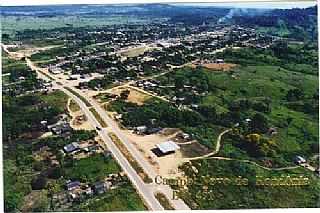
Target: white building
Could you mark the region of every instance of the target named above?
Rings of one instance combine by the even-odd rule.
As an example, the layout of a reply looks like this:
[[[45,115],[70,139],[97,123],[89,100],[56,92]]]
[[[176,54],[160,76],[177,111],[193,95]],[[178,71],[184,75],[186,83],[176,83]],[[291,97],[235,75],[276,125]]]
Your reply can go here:
[[[172,141],[167,141],[156,145],[156,147],[162,152],[160,153],[167,154],[172,153],[181,148],[178,145]]]

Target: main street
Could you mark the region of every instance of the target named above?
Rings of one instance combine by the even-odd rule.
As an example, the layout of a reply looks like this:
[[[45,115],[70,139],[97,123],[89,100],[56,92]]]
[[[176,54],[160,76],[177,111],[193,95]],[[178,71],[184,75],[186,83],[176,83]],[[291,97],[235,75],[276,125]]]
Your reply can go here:
[[[116,122],[112,120],[103,108],[93,99],[78,89],[73,89],[82,95],[85,99],[89,101],[89,102],[98,113],[102,119],[106,122],[108,126],[117,136],[129,151],[135,159],[143,169],[148,175],[150,177],[154,180],[157,175],[153,168],[137,149],[128,139],[126,135],[122,133]],[[159,191],[166,195],[166,196],[173,206],[178,210],[189,210],[190,208],[180,199],[172,199],[173,195],[173,190],[168,186],[162,185],[158,185],[153,187],[152,188],[155,194],[158,190]]]
[[[104,141],[107,147],[112,153],[114,157],[117,161],[132,183],[135,187],[147,206],[152,210],[163,210],[163,208],[155,197],[153,193],[147,185],[141,179],[125,157],[124,157],[120,151],[113,142],[108,135],[108,131],[104,128],[100,131],[97,131],[102,140]],[[101,126],[97,120],[87,107],[84,102],[67,90],[60,86],[58,86],[59,89],[75,100],[82,110],[87,117],[90,123],[94,126]]]
[[[115,158],[143,199],[150,210],[163,210],[163,208],[154,195],[158,192],[163,193],[167,198],[173,207],[177,210],[188,210],[190,209],[181,199],[173,200],[173,190],[168,185],[157,185],[144,183],[138,174],[132,167],[128,161],[111,139],[108,134],[110,130],[118,137],[150,178],[154,179],[157,174],[154,169],[136,148],[121,131],[116,122],[114,122],[95,100],[88,96],[82,91],[66,84],[67,82],[59,80],[49,73],[46,69],[38,67],[28,58],[26,58],[27,65],[33,70],[37,72],[39,77],[47,80],[49,75],[53,83],[56,88],[61,90],[77,102],[82,110],[88,118],[88,121],[94,126],[100,126],[100,124],[82,100],[65,88],[71,89],[75,91],[91,104],[98,114],[107,124],[109,128],[103,128],[98,133]],[[12,53],[6,49],[8,54]]]
[[[147,206],[151,210],[163,210],[163,208],[154,195],[153,192],[148,185],[144,183],[130,164],[113,142],[108,135],[108,131],[104,128],[100,131],[97,131],[99,135],[113,155],[116,160],[127,175],[129,179],[137,190]],[[94,127],[101,126],[97,120],[82,100],[73,94],[58,83],[60,81],[53,81],[53,86],[58,89],[62,91],[70,97],[77,102],[81,109],[88,119],[88,120]],[[51,80],[43,74],[43,70],[41,68],[37,68],[29,59],[26,59],[29,67],[33,70],[37,71],[39,77],[46,80]]]

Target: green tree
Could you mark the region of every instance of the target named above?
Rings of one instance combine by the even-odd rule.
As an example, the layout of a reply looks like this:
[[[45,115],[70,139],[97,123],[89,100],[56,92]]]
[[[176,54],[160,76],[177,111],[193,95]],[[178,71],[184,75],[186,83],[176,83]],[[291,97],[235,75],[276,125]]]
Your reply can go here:
[[[304,95],[303,94],[302,90],[301,90],[297,88],[293,89],[290,89],[287,93],[286,97],[287,101],[297,101],[302,99]]]
[[[251,131],[255,132],[262,133],[266,132],[268,128],[268,121],[266,117],[261,113],[256,113],[253,117],[251,122],[250,123]]]

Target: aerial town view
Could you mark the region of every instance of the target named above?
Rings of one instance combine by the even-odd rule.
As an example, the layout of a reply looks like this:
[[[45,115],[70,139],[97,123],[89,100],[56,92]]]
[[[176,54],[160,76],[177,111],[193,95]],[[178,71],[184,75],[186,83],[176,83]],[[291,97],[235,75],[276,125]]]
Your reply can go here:
[[[81,212],[180,210],[254,209],[269,208],[320,208],[319,139],[319,84],[317,6],[315,1],[281,5],[278,1],[277,5],[266,3],[208,4],[204,3],[190,4],[166,3],[140,4],[1,6],[2,116],[2,157],[4,212]]]

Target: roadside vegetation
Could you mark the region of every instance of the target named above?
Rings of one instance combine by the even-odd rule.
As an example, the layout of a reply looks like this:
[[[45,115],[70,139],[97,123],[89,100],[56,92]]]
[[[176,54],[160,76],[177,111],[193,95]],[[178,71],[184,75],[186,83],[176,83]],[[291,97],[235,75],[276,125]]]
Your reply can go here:
[[[108,125],[106,123],[97,112],[94,108],[90,108],[90,110],[93,114],[97,120],[100,124],[102,128],[108,127]]]
[[[80,110],[80,106],[72,99],[71,100],[70,98],[69,107],[72,112],[76,112]]]
[[[170,202],[163,193],[159,192],[155,195],[156,198],[164,208],[164,210],[175,210],[170,203]]]
[[[144,171],[142,167],[139,164],[134,158],[128,150],[122,143],[118,137],[113,133],[109,133],[109,135],[113,142],[114,142],[121,152],[126,158],[130,164],[142,179],[145,183],[152,183],[153,181]]]
[[[91,107],[92,105],[83,97],[82,96],[72,89],[68,87],[63,87],[74,95],[78,97],[80,100],[84,102],[87,107]]]

